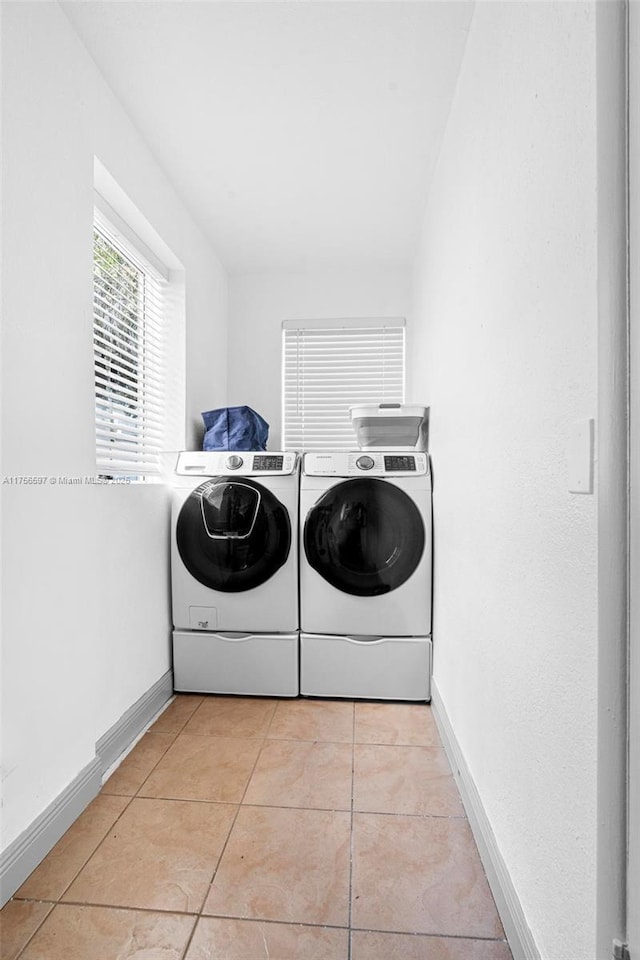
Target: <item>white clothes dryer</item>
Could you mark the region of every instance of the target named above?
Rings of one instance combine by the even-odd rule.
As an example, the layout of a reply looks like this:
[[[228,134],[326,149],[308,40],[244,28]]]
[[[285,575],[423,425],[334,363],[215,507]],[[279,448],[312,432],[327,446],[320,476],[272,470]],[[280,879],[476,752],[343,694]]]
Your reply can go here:
[[[171,527],[174,687],[179,691],[290,696],[298,695],[298,500],[299,492],[298,455],[293,452],[213,452],[180,452],[174,475]]]
[[[331,451],[304,453],[300,494],[301,691],[305,695],[358,698],[430,700],[431,644],[432,530],[431,478],[427,453],[412,451]]]

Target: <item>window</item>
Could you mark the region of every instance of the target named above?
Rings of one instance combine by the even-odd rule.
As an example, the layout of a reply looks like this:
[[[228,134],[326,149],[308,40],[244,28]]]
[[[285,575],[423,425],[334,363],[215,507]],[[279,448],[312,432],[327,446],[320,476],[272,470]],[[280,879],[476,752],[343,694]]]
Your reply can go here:
[[[166,359],[165,310],[168,276],[164,277],[100,211],[96,210],[94,226],[94,346],[96,461],[98,474],[107,477],[131,477],[145,480],[160,472],[160,454],[165,448],[165,401]]]
[[[350,448],[356,444],[355,434],[350,420],[349,407],[361,403],[404,402],[404,319],[367,319],[283,321],[283,448],[290,449]]]

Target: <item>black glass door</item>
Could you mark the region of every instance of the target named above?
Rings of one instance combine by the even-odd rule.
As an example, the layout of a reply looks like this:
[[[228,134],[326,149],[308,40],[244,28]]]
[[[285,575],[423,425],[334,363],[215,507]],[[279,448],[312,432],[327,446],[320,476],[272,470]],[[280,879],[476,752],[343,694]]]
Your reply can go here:
[[[371,478],[359,478],[340,483],[328,490],[311,510],[305,522],[303,541],[308,562],[327,581],[341,591],[358,596],[377,596],[396,589],[408,579],[418,566],[425,546],[424,525],[418,508],[406,493],[391,483]]]
[[[241,592],[257,587],[268,580],[286,562],[291,544],[291,525],[287,511],[271,491],[249,479],[230,480],[221,476],[205,482],[193,491],[182,506],[176,525],[177,548],[184,565],[194,578],[206,586],[224,592]]]

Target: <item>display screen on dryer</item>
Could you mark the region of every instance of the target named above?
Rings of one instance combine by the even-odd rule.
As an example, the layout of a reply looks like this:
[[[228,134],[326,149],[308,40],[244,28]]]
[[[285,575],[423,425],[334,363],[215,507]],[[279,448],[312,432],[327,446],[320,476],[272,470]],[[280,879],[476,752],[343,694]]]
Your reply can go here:
[[[416,464],[415,457],[408,455],[385,455],[384,459],[385,471],[390,472],[399,471],[397,472],[416,471]]]

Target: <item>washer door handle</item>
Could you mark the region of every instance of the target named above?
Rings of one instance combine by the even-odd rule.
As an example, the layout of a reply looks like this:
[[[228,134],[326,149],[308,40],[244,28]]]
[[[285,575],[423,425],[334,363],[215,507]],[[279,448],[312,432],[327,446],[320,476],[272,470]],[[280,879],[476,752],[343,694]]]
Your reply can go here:
[[[261,493],[256,488],[240,482],[225,484],[225,487],[239,487],[249,491],[255,502],[253,513],[248,531],[244,533],[228,531],[221,533],[213,532],[208,525],[205,510],[204,500],[205,494],[209,494],[209,490],[200,491],[200,504],[204,528],[207,534],[211,539],[218,540],[225,540],[227,539],[240,540],[248,539],[251,535],[255,526],[261,502]],[[219,490],[223,492],[224,488],[220,486]]]

